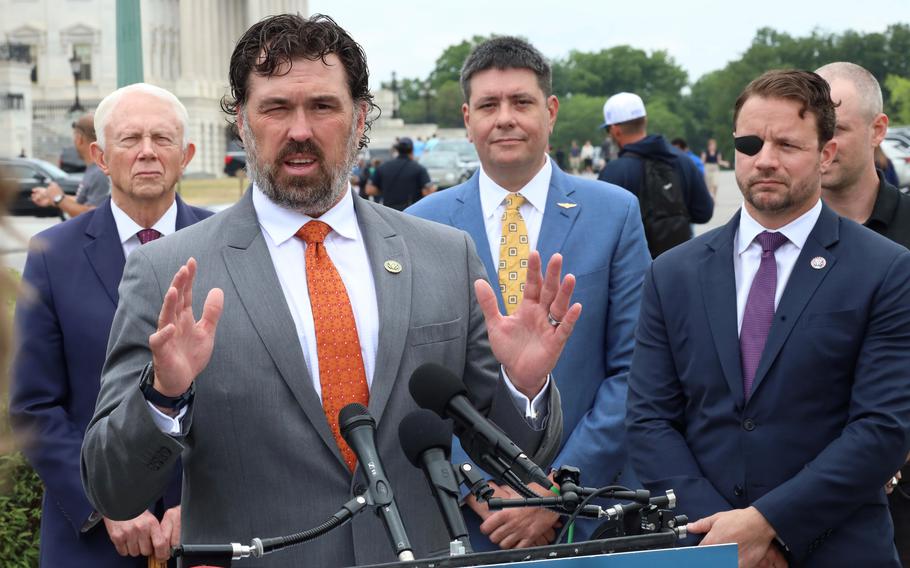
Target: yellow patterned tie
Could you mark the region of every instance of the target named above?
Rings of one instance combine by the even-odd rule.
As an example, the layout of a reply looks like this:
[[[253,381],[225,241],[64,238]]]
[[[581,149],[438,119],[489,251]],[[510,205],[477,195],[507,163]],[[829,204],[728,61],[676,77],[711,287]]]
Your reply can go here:
[[[526,280],[528,260],[530,249],[526,224],[519,211],[520,206],[526,201],[523,195],[517,193],[513,193],[505,198],[506,208],[502,218],[502,235],[500,241],[500,253],[498,270],[500,289],[504,302],[507,314],[512,314],[517,308],[522,299]]]

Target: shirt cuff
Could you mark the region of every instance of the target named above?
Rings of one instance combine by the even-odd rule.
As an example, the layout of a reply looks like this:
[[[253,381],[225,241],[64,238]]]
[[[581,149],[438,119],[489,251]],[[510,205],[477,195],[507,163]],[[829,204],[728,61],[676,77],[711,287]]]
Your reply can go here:
[[[501,372],[506,385],[517,408],[524,408],[525,418],[536,423],[538,423],[546,417],[548,413],[548,391],[551,378],[549,373],[545,384],[538,394],[531,400],[515,388],[507,374],[504,366],[501,366]]]
[[[180,422],[187,412],[188,406],[181,408],[176,417],[169,416],[163,413],[149,401],[146,401],[151,411],[151,416],[157,427],[164,433],[174,436],[180,436],[182,433],[181,423]]]

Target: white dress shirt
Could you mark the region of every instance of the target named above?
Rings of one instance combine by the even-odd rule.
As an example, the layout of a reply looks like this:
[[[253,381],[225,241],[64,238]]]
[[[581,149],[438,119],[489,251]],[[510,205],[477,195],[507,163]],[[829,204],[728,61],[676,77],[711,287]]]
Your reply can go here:
[[[750,216],[745,206],[741,208],[740,221],[734,241],[735,248],[733,257],[736,287],[738,332],[741,328],[744,312],[750,289],[761,262],[762,247],[756,239],[757,235],[764,231],[784,233],[788,240],[775,251],[775,258],[777,269],[777,283],[774,304],[776,309],[800,253],[805,244],[821,213],[822,205],[820,199],[811,209],[790,223],[774,231],[766,229]]]
[[[498,266],[500,251],[500,241],[502,234],[502,218],[506,208],[504,200],[511,193],[491,179],[481,167],[479,177],[479,187],[482,212],[486,231],[494,266]],[[519,192],[526,200],[519,208],[519,212],[524,220],[528,233],[530,250],[536,250],[546,203],[552,172],[551,160],[546,159],[541,169]]]
[[[112,198],[110,203],[112,212],[125,257],[128,258],[131,252],[138,248],[141,244],[136,233],[146,228],[139,225],[122,210],[116,204]],[[177,205],[176,198],[173,203],[153,226],[148,228],[157,230],[163,237],[176,232]]]

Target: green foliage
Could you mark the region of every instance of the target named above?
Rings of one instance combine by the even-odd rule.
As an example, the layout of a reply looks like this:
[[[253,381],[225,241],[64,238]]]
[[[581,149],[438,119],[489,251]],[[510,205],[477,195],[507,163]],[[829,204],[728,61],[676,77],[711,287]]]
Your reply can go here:
[[[889,75],[885,81],[885,85],[890,93],[889,101],[892,111],[889,117],[891,124],[898,125],[910,125],[910,78],[901,77],[896,75]]]
[[[554,149],[563,149],[567,154],[572,140],[576,140],[580,146],[584,144],[585,140],[590,140],[595,147],[600,144],[605,133],[597,128],[602,121],[602,98],[581,94],[560,99],[560,105],[556,125],[550,141]]]
[[[3,558],[3,566],[11,568],[24,568],[38,565],[40,516],[43,491],[41,481],[20,453],[0,455],[0,558]]]

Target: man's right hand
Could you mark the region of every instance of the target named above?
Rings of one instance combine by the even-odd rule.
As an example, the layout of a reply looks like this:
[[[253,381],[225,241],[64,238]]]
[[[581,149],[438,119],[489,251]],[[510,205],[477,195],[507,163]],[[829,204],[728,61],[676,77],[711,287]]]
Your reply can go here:
[[[149,337],[155,375],[153,386],[157,391],[166,396],[177,397],[187,391],[194,380],[208,364],[213,350],[215,333],[223,308],[224,298],[222,289],[216,288],[210,290],[205,302],[201,319],[197,323],[192,310],[192,289],[197,267],[195,259],[191,258],[176,273],[167,292],[159,315],[158,330]]]
[[[108,534],[118,553],[123,556],[152,556],[161,561],[166,561],[170,555],[171,540],[170,535],[166,535],[162,532],[159,521],[151,512],[145,511],[139,517],[126,521],[114,521],[104,516],[103,520]]]
[[[53,205],[51,198],[48,194],[47,187],[39,187],[32,188],[31,197],[31,201],[40,207],[49,207]]]

